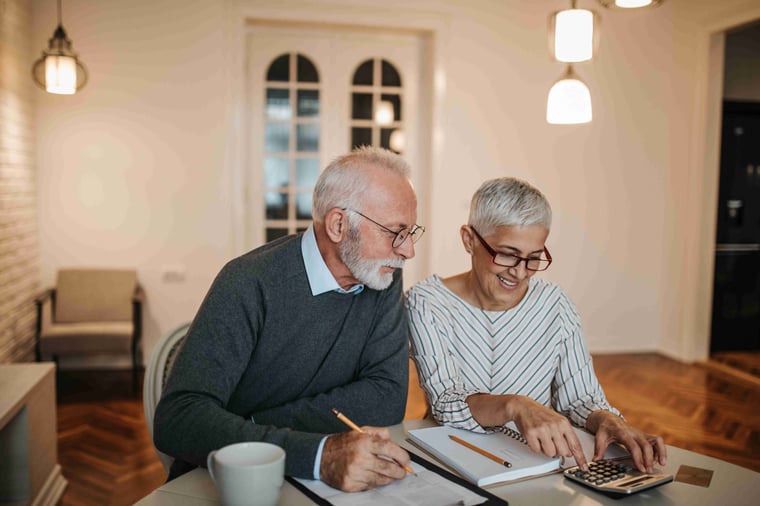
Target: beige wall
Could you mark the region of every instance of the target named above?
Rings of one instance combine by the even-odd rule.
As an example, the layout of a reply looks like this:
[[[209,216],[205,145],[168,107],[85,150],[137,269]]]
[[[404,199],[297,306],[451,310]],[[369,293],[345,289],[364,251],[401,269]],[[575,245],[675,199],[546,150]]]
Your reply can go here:
[[[56,267],[67,265],[136,266],[147,293],[146,350],[174,325],[192,317],[216,271],[230,258],[242,251],[240,180],[244,179],[242,79],[243,59],[242,31],[245,18],[360,24],[419,30],[427,34],[433,51],[430,120],[434,138],[430,161],[420,218],[429,228],[417,252],[427,271],[448,275],[468,268],[456,231],[466,219],[468,199],[483,179],[509,174],[527,178],[543,189],[553,203],[556,220],[548,244],[556,260],[545,276],[562,284],[576,301],[592,351],[660,351],[687,360],[704,357],[712,271],[706,238],[713,236],[715,163],[711,158],[709,100],[710,33],[760,15],[755,1],[670,0],[658,8],[634,12],[608,11],[589,1],[602,15],[601,47],[596,61],[576,68],[591,90],[595,117],[590,125],[556,126],[544,122],[547,89],[565,70],[547,54],[546,27],[548,13],[566,7],[567,1],[526,2],[519,0],[386,0],[342,0],[311,2],[248,0],[137,0],[133,2],[66,0],[63,23],[91,73],[90,84],[73,98],[37,93],[37,106],[42,282],[52,283]],[[42,48],[54,29],[54,2],[34,0],[34,45]]]

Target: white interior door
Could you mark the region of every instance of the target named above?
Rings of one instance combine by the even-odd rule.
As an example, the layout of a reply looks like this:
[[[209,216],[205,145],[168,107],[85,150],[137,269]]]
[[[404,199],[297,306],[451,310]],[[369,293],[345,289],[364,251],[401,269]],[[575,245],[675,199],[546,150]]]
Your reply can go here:
[[[405,33],[389,33],[363,28],[344,28],[297,25],[268,24],[254,23],[248,28],[246,43],[246,146],[246,249],[253,248],[278,236],[304,229],[310,221],[311,193],[316,176],[333,158],[349,151],[358,132],[351,127],[372,125],[373,119],[355,120],[357,91],[361,99],[371,96],[376,104],[388,90],[377,78],[381,61],[392,66],[400,75],[400,87],[391,90],[401,96],[391,127],[404,133],[403,149],[398,149],[412,166],[414,187],[423,188],[420,109],[421,57],[424,45],[420,35]],[[375,84],[353,85],[356,71],[367,60],[375,60]],[[409,284],[419,279],[419,261],[410,261],[405,271],[405,279]],[[300,80],[309,62],[314,66],[319,82]],[[278,81],[273,81],[273,69],[279,65]],[[378,135],[375,131],[372,144],[379,145]],[[384,129],[386,143],[389,130]]]

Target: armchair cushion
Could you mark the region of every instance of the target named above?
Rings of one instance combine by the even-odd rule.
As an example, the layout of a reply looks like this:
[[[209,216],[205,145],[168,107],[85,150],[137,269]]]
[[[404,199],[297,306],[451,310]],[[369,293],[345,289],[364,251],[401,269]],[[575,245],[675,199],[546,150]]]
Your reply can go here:
[[[100,269],[61,269],[58,273],[56,288],[56,297],[54,321],[58,323],[97,322],[131,322],[133,318],[132,301],[136,291],[137,283],[136,271],[132,270]]]
[[[102,353],[130,353],[134,329],[133,324],[130,320],[129,322],[98,322],[76,323],[63,323],[51,325],[43,331],[42,351],[55,355],[63,355],[77,353],[97,354]]]

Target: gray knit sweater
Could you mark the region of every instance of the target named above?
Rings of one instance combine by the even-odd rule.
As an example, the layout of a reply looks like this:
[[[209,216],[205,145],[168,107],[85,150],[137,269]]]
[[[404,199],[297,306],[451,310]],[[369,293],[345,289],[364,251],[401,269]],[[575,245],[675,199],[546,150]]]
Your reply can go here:
[[[330,411],[336,407],[360,425],[389,426],[403,419],[408,385],[407,321],[403,309],[401,273],[397,271],[388,290],[378,291],[367,288],[357,296],[330,292],[312,297],[301,252],[301,235],[279,239],[229,262],[216,277],[191,326],[184,345],[176,361],[155,414],[154,438],[157,449],[187,463],[204,466],[208,452],[238,441],[268,441],[286,449],[286,475],[311,479],[318,445],[323,435],[347,429]]]

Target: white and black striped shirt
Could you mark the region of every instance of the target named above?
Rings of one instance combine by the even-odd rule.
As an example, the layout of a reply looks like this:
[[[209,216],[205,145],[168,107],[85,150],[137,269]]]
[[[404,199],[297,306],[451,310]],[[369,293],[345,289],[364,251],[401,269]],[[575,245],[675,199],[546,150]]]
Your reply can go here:
[[[531,277],[526,295],[515,307],[505,311],[489,311],[474,307],[446,288],[437,274],[414,285],[407,293],[407,306],[410,322],[412,355],[434,416],[441,423],[480,432],[487,431],[473,419],[465,399],[475,393],[524,395],[567,416],[576,425],[584,427],[589,413],[598,410],[607,410],[619,415],[618,411],[609,405],[594,372],[591,358],[585,346],[578,313],[568,295],[557,284]]]

